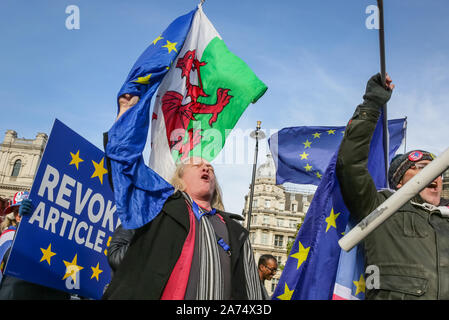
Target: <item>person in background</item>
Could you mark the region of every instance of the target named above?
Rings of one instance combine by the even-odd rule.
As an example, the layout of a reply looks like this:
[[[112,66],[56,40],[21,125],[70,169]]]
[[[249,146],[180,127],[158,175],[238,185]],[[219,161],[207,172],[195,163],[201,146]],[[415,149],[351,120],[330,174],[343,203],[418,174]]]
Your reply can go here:
[[[269,280],[270,281],[276,273],[278,268],[278,264],[276,259],[273,255],[267,254],[260,256],[258,263],[258,271],[260,282],[261,282],[263,298],[268,301],[270,298],[264,284],[265,280]]]
[[[8,275],[3,276],[4,268],[9,258],[13,241],[16,233],[17,228],[23,216],[29,214],[32,209],[32,201],[28,199],[29,193],[26,191],[22,192],[17,192],[12,199],[9,206],[5,210],[5,220],[2,224],[3,231],[0,237],[0,255],[1,263],[0,296],[0,300],[63,300],[70,299],[70,294],[43,286],[39,285]]]

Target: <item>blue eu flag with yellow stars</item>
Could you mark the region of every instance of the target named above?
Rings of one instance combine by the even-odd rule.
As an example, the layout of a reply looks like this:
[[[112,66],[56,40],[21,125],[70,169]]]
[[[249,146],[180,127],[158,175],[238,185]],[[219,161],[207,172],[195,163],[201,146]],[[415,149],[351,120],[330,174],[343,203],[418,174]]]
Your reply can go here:
[[[279,157],[277,183],[289,181],[296,183],[308,183],[319,184],[314,197],[290,253],[278,284],[271,299],[278,300],[328,300],[333,298],[336,278],[341,252],[338,241],[346,230],[349,220],[349,212],[344,204],[336,174],[336,163],[338,152],[338,147],[342,139],[344,127],[304,127],[300,128],[288,128],[280,131],[277,137],[270,137],[270,147],[274,158]],[[378,188],[386,187],[382,138],[383,134],[382,121],[379,120],[371,142],[368,168]],[[390,145],[389,156],[394,155],[402,142],[405,130],[405,119],[389,121]],[[356,295],[362,293],[362,281],[352,283],[357,284]],[[287,163],[287,159],[294,159],[289,168],[284,170],[280,167]],[[279,145],[274,150],[274,141]],[[320,159],[315,157],[324,157]]]
[[[343,137],[345,128],[344,126],[328,127],[330,126],[301,126],[285,128],[272,135],[269,140],[270,150],[275,161],[276,171],[276,184],[282,184],[286,182],[301,184],[306,184],[319,185],[323,178],[324,173],[334,153],[337,149]],[[405,119],[394,119],[388,121],[390,141],[391,144],[395,145],[402,142]],[[394,154],[393,150],[390,149],[390,157]]]

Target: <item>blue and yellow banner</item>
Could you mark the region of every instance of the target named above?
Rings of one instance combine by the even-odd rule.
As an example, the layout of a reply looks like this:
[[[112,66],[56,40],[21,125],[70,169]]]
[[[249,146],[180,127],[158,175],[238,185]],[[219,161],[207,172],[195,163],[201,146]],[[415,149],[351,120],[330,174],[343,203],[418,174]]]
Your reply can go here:
[[[24,280],[92,299],[100,299],[104,289],[111,279],[111,272],[107,260],[107,251],[110,239],[119,222],[117,216],[113,193],[109,184],[105,156],[103,152],[78,134],[56,119],[28,198],[32,199],[33,209],[31,214],[24,216],[19,226],[5,273]]]

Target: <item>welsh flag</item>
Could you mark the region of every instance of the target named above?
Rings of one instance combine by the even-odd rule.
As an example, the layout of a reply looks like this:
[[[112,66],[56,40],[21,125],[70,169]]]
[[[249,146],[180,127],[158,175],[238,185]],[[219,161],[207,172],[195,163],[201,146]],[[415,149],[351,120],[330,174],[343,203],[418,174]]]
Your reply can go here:
[[[211,162],[223,148],[226,138],[250,103],[255,103],[265,92],[267,88],[243,61],[229,51],[219,35],[199,6],[192,11],[177,18],[158,36],[149,45],[134,64],[116,98],[130,95],[139,97],[138,103],[123,114],[108,131],[106,153],[110,166],[117,211],[124,228],[137,228],[152,220],[160,211],[165,201],[173,192],[173,188],[168,182],[174,172],[177,162],[191,156],[200,156]],[[142,154],[146,144],[150,125],[152,129],[151,134],[151,151],[149,167],[144,163]],[[152,113],[150,112],[151,100],[158,89]]]
[[[199,5],[195,15],[185,41],[170,69],[160,85],[152,114],[151,131],[151,139],[152,149],[149,166],[166,179],[170,179],[177,162],[191,156],[199,156],[209,161],[213,160],[223,148],[226,138],[250,103],[255,103],[267,90],[266,86],[241,59],[229,51],[222,39]]]

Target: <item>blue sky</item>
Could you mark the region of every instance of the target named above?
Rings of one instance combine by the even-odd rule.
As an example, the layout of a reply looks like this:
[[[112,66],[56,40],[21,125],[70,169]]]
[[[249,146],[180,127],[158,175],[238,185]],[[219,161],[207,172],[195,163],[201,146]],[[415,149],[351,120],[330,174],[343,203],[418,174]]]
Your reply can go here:
[[[117,93],[136,59],[151,41],[157,37],[174,18],[193,9],[199,1],[175,0],[155,1],[147,0],[127,2],[112,0],[42,0],[38,1],[4,0],[0,2],[0,115],[1,140],[6,129],[16,129],[19,137],[32,138],[39,132],[49,133],[55,117],[102,149],[102,133],[110,128],[115,118]],[[366,7],[377,3],[373,0],[262,1],[206,0],[203,8],[231,51],[242,58],[268,87],[266,94],[255,104],[249,106],[236,128],[248,133],[260,119],[263,128],[271,133],[284,127],[306,125],[345,125],[362,97],[366,82],[370,76],[379,71],[378,32],[365,27]],[[407,149],[422,148],[440,154],[447,146],[447,117],[449,97],[449,21],[447,17],[449,6],[448,0],[387,0],[385,6],[386,53],[387,69],[397,86],[388,106],[388,118],[408,117]],[[246,138],[244,164],[217,164],[216,169],[223,190],[226,209],[238,213],[242,212],[244,196],[249,190],[253,157],[254,142]],[[80,30],[69,30],[65,27],[66,9],[71,4],[80,8]],[[266,140],[260,146],[259,163],[265,162]]]

